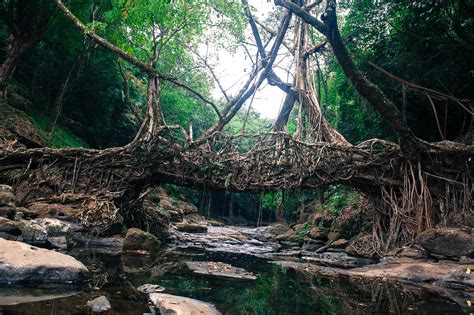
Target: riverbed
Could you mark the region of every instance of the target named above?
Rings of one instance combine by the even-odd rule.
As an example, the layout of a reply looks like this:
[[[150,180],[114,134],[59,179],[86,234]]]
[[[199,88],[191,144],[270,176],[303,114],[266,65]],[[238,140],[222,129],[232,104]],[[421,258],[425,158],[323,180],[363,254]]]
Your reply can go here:
[[[391,281],[354,281],[344,277],[320,276],[282,265],[276,262],[303,263],[300,257],[290,255],[292,248],[282,249],[281,245],[263,242],[248,237],[244,240],[229,236],[235,235],[235,228],[213,228],[206,234],[178,233],[174,242],[155,255],[150,255],[123,253],[119,250],[103,247],[77,248],[68,252],[86,265],[93,275],[88,287],[75,287],[65,284],[59,288],[38,288],[12,287],[0,289],[0,314],[92,314],[86,302],[103,295],[109,300],[112,307],[106,314],[142,314],[154,312],[149,303],[147,294],[139,292],[137,288],[144,284],[157,284],[165,288],[165,293],[192,298],[211,303],[223,314],[386,314],[390,313],[435,314],[465,314],[471,311],[468,305],[445,294],[428,289],[422,286],[414,286]],[[220,262],[244,269],[256,276],[256,280],[240,279],[193,273],[185,263],[190,261]],[[237,230],[252,236],[253,230]]]

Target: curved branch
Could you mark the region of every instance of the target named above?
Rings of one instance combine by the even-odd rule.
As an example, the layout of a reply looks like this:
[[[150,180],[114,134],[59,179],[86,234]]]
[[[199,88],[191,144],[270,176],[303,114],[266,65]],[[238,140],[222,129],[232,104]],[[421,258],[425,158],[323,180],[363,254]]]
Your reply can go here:
[[[219,117],[220,119],[221,117],[220,113],[215,104],[204,97],[203,95],[192,88],[180,82],[177,78],[165,75],[156,70],[152,66],[133,56],[127,53],[104,38],[98,35],[93,31],[87,28],[60,0],[53,0],[53,1],[66,18],[71,21],[76,28],[82,33],[104,48],[112,52],[123,59],[146,72],[150,75],[157,77],[158,79],[170,82],[192,93],[196,97],[211,106]]]

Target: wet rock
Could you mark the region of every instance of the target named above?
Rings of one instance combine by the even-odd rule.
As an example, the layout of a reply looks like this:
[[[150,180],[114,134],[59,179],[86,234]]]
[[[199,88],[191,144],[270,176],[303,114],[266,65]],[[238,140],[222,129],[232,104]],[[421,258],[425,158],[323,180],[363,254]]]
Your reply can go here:
[[[19,242],[0,239],[0,283],[53,283],[76,282],[82,281],[87,279],[89,274],[87,268],[73,257],[50,250],[43,249]]]
[[[68,242],[65,236],[59,236],[55,237],[48,237],[48,241],[52,247],[60,249],[65,250],[68,248]]]
[[[326,244],[323,242],[316,242],[314,243],[307,243],[303,244],[302,249],[302,250],[312,252],[317,250]]]
[[[240,230],[242,234],[248,237],[256,239],[263,242],[269,242],[276,241],[277,237],[286,233],[290,230],[289,226],[285,224],[281,223],[277,223],[272,225],[255,228],[249,228]]]
[[[462,257],[460,256],[474,257],[474,234],[470,231],[453,228],[443,228],[439,229],[434,229],[428,230],[420,234],[417,239],[417,243],[430,253],[450,257]]]
[[[186,264],[188,268],[197,274],[214,276],[219,277],[231,278],[245,280],[256,280],[257,278],[253,273],[249,272],[242,268],[235,267],[231,265],[220,262],[204,261],[187,261]]]
[[[317,227],[312,227],[309,233],[309,237],[315,240],[327,241],[328,237],[326,233],[321,229]]]
[[[131,228],[127,230],[127,233],[123,242],[123,251],[141,251],[154,252],[158,250],[161,244],[161,242],[153,235],[149,233],[136,228]]]
[[[138,274],[149,273],[152,267],[156,264],[157,258],[153,255],[137,255],[136,251],[132,252],[125,252],[121,254],[122,269],[125,273]]]
[[[103,312],[108,310],[111,309],[111,305],[107,298],[105,296],[101,296],[99,297],[87,302],[87,306],[91,308],[93,312]]]
[[[221,313],[211,304],[197,300],[189,298],[167,294],[159,293],[153,293],[149,295],[151,301],[161,314],[189,315],[220,315]]]
[[[0,185],[0,206],[10,206],[14,204],[15,200],[15,195],[12,187],[7,185],[2,185],[4,184]]]
[[[362,258],[350,256],[343,252],[327,252],[323,253],[316,253],[309,256],[301,257],[305,260],[310,262],[319,264],[325,266],[348,269],[359,267],[375,263],[373,260]]]
[[[182,232],[193,233],[207,233],[208,229],[206,225],[196,224],[185,222],[181,222],[176,224],[176,228],[180,231]]]
[[[165,288],[159,285],[153,284],[146,284],[139,286],[137,289],[138,292],[144,293],[146,294],[163,292],[165,289]]]
[[[349,241],[345,239],[339,239],[335,241],[331,244],[331,247],[336,248],[345,248],[349,245]]]

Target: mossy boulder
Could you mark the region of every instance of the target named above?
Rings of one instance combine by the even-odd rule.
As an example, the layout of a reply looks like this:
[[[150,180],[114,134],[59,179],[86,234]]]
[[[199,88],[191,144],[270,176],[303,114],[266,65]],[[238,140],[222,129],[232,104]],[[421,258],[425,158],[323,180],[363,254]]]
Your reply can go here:
[[[152,234],[136,228],[131,228],[127,230],[127,232],[123,244],[123,251],[139,251],[154,252],[158,250],[161,246],[161,242]]]

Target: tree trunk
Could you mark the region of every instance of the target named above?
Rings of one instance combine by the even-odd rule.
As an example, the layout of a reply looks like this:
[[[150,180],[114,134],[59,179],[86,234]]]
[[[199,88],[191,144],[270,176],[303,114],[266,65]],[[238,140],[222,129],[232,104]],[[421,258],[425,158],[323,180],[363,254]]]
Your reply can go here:
[[[19,62],[23,55],[35,45],[42,37],[36,38],[38,37],[26,38],[21,37],[19,38],[12,35],[14,34],[10,34],[8,40],[8,46],[6,56],[4,61],[0,67],[0,81],[7,80],[11,78]]]

